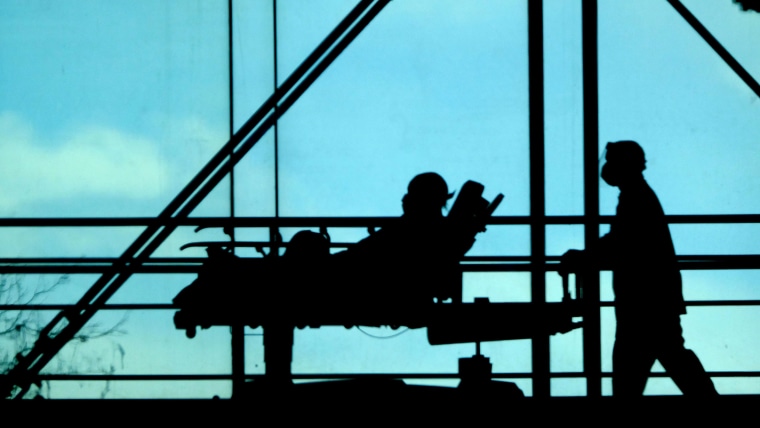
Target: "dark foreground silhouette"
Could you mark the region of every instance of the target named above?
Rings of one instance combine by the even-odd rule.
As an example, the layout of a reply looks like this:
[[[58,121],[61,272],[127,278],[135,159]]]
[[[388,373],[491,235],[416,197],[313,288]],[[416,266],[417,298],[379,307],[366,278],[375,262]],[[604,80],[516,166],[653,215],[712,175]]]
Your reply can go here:
[[[652,366],[657,359],[685,395],[700,396],[718,395],[712,382],[694,353],[684,347],[680,318],[686,311],[682,291],[682,282],[670,233],[660,202],[641,174],[645,167],[644,152],[635,141],[622,141],[608,144],[606,150],[606,163],[601,170],[601,178],[608,184],[619,188],[620,192],[616,215],[607,234],[599,239],[595,246],[584,251],[570,250],[564,255],[561,271],[577,271],[591,265],[612,267],[617,326],[613,357],[613,395],[627,397],[642,395]]]

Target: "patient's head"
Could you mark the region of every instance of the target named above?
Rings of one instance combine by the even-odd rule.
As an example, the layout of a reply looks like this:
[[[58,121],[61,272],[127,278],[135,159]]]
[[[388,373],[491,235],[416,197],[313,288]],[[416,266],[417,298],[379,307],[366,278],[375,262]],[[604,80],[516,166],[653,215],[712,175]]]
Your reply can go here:
[[[442,217],[442,209],[446,206],[446,202],[454,195],[448,192],[448,187],[445,181],[439,174],[432,172],[427,172],[418,175],[413,178],[409,184],[407,193],[402,200],[402,204],[405,216],[416,218],[438,218]]]

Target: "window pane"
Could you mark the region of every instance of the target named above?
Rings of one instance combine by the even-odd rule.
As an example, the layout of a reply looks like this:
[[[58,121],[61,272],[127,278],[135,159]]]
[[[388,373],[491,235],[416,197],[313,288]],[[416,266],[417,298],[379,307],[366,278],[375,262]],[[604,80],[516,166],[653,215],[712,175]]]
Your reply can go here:
[[[646,178],[659,197],[667,214],[725,214],[758,212],[760,208],[760,175],[756,174],[760,151],[756,137],[760,132],[760,105],[752,92],[667,2],[621,2],[607,1],[599,3],[599,100],[601,149],[607,141],[630,139],[638,141],[646,152],[647,161]],[[736,4],[704,1],[687,3],[701,6],[702,15],[719,14],[726,20],[710,20],[715,32],[738,35],[755,34],[742,44],[734,44],[736,49],[757,51],[750,41],[760,38],[759,28],[749,23]],[[614,213],[617,191],[602,183],[601,208],[603,213]]]
[[[583,215],[583,90],[581,2],[551,0],[544,2],[544,69],[545,113],[545,150],[546,210],[548,215]]]
[[[0,3],[0,114],[0,151],[0,217],[90,217],[157,216],[228,138],[229,121],[227,11],[219,2],[150,0],[64,1],[12,1]],[[43,373],[229,373],[229,333],[206,334],[191,342],[172,326],[172,311],[134,311],[120,325],[121,311],[99,311],[87,326],[119,326],[119,332],[97,339],[70,342],[45,368]],[[96,228],[63,228],[7,228],[2,231],[5,257],[114,257],[122,254],[144,227]],[[50,397],[136,397],[139,392],[158,397],[204,396],[196,387],[178,383],[156,389],[133,381],[80,387],[81,381],[49,382]],[[116,301],[169,303],[178,290],[189,282],[188,275],[155,277],[135,275],[117,293]],[[44,296],[46,304],[74,304],[95,281],[99,275],[23,275],[22,287],[30,293],[51,283],[56,286]],[[226,215],[229,211],[229,184],[225,180],[192,213],[196,215]],[[177,256],[181,245],[195,238],[191,228],[180,228],[154,254]],[[40,311],[38,321],[42,326],[58,311]],[[226,386],[213,394],[229,395],[229,382],[221,382]],[[178,353],[190,356],[178,362]]]
[[[469,178],[486,184],[486,197],[492,199],[499,191],[507,197],[496,214],[526,214],[528,209],[527,65],[526,14],[524,2],[483,1],[467,2],[416,1],[391,3],[282,119],[280,124],[281,192],[281,211],[284,215],[343,216],[376,215],[396,215],[400,213],[400,202],[410,178],[423,171],[437,171],[447,180],[450,190],[456,190]],[[302,34],[311,35],[310,26],[322,20],[285,18],[295,3],[283,2],[279,47],[284,52],[297,51],[292,45]]]
[[[274,42],[273,1],[233,1],[233,8],[233,69],[234,131],[240,129],[272,94],[275,88],[274,65]],[[234,172],[235,188],[235,212],[237,216],[275,216],[275,130],[270,130],[237,165]],[[240,229],[235,238],[246,240],[252,231]]]

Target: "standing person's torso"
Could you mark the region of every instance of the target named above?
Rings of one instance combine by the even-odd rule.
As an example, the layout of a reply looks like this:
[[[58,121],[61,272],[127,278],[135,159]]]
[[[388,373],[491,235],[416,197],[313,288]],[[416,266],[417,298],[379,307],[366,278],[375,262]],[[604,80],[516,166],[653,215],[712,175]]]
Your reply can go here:
[[[640,315],[648,314],[652,316],[681,314],[685,313],[680,272],[677,266],[674,247],[664,212],[657,197],[645,181],[640,184],[621,191],[616,215],[611,226],[611,232],[615,237],[616,251],[613,269],[613,287],[615,292],[618,315],[633,312]]]

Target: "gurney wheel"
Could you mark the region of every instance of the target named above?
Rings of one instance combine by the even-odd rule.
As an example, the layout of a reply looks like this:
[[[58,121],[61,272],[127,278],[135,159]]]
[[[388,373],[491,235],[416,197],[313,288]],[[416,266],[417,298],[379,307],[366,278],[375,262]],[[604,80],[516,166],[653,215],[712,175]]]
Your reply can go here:
[[[185,330],[186,337],[190,338],[191,339],[195,337],[196,335],[196,328],[194,327],[190,327]]]

